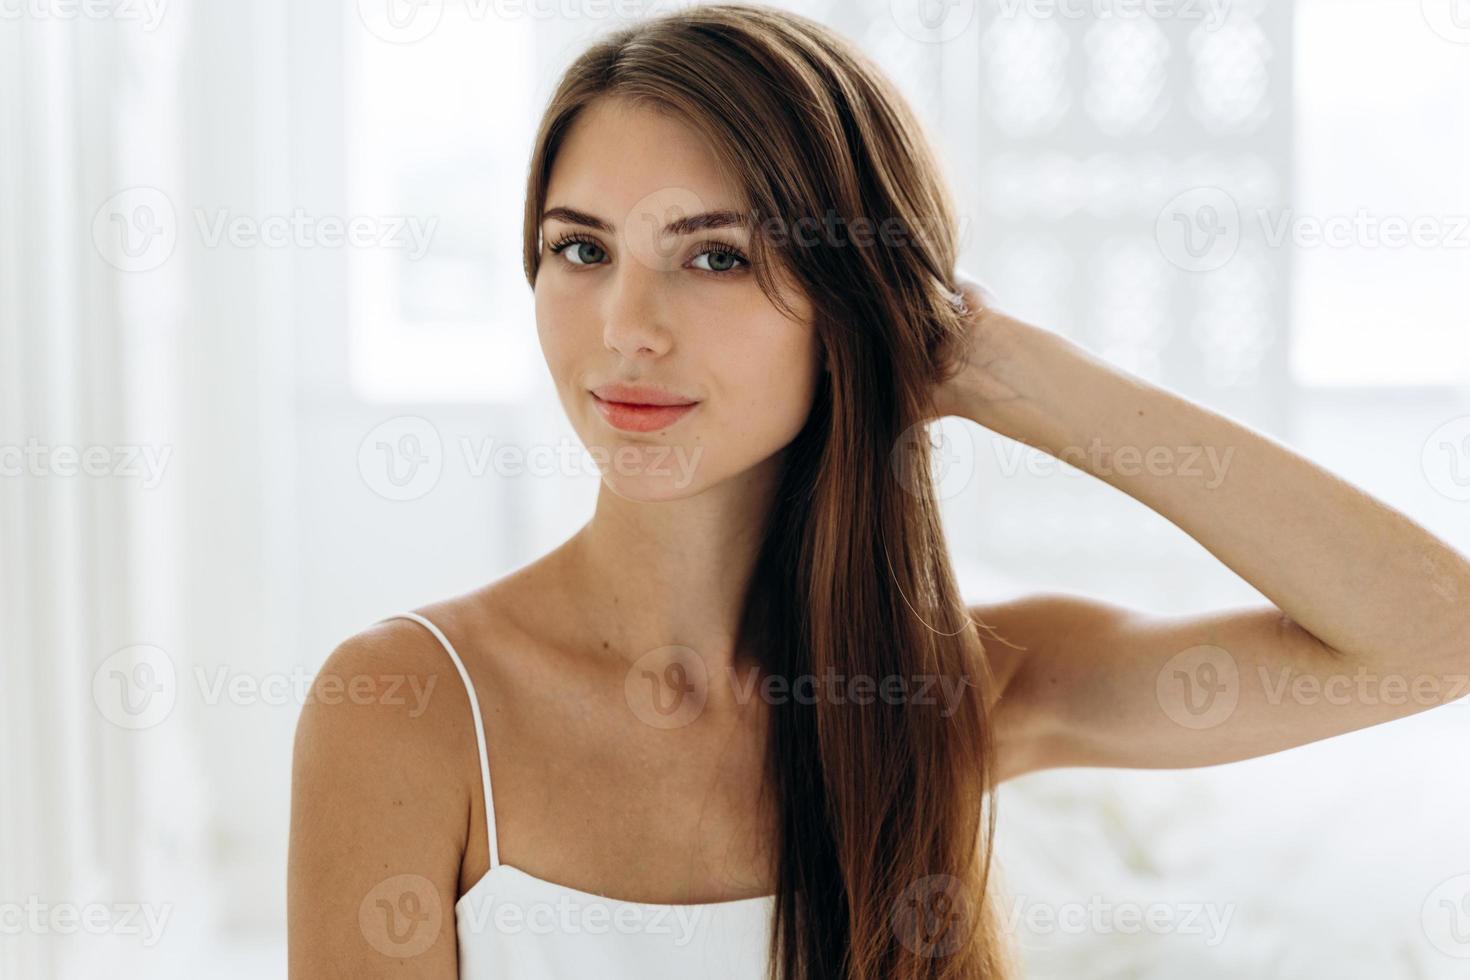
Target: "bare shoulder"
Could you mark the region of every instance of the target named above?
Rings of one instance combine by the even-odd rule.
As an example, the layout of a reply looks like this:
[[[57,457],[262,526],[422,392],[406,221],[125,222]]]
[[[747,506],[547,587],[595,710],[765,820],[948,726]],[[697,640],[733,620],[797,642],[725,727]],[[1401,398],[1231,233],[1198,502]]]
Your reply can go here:
[[[401,615],[377,621],[342,641],[329,655],[314,678],[296,729],[295,759],[298,766],[339,768],[356,763],[373,771],[376,781],[423,778],[421,789],[441,798],[452,789],[456,797],[467,796],[470,783],[464,776],[478,773],[473,718],[468,689],[459,667],[439,637],[447,641],[470,677],[481,707],[492,704],[507,672],[502,661],[512,628],[502,611],[505,601],[498,583],[411,610],[430,625]]]
[[[539,683],[552,690],[527,630],[547,619],[547,562],[545,558],[479,588],[412,609],[435,628],[403,616],[381,620],[344,639],[331,651],[315,677],[297,723],[293,750],[288,879],[288,948],[291,976],[400,976],[406,967],[413,975],[453,980],[457,959],[454,911],[458,895],[489,866],[477,743],[469,693],[458,667],[434,632],[442,633],[467,671],[487,730],[513,760],[523,727],[538,720],[535,711],[514,710]],[[412,904],[427,913],[423,928],[406,929],[392,916]]]
[[[1083,595],[1052,591],[1026,594],[1000,601],[970,605],[969,612],[978,629],[995,683],[995,702],[990,715],[997,747],[998,782],[1049,767],[1050,749],[1062,732],[1046,691],[1057,679],[1048,675],[1049,652],[1069,646],[1090,634],[1098,636],[1105,624],[1129,611]]]
[[[978,629],[1002,699],[1009,694],[1013,699],[1017,693],[1014,684],[1028,658],[1038,647],[1053,642],[1056,637],[1074,633],[1085,627],[1088,620],[1107,614],[1112,607],[1087,597],[1059,592],[1043,592],[1023,595],[1001,601],[970,605],[969,612]]]
[[[320,751],[368,743],[377,751],[411,753],[432,747],[464,704],[455,667],[437,638],[421,624],[401,617],[377,622],[342,641],[328,656],[314,678],[297,726],[295,750],[309,758]]]
[[[331,652],[315,678],[297,724],[293,753],[288,888],[289,951],[292,976],[334,975],[343,968],[355,976],[387,976],[411,954],[417,976],[453,977],[456,958],[452,917],[470,807],[468,774],[475,773],[467,698],[451,660],[424,626],[403,618],[375,624],[346,639]],[[439,910],[431,940],[419,929],[411,952],[401,945],[403,932],[384,919],[384,910],[411,904]]]

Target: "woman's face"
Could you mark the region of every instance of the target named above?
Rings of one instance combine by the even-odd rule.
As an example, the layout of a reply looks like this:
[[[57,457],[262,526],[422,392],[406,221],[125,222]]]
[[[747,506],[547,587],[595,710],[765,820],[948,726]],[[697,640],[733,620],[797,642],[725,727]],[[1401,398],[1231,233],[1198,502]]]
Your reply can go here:
[[[723,179],[696,129],[623,99],[603,98],[586,107],[575,120],[555,160],[548,186],[540,265],[535,286],[536,321],[542,349],[572,425],[602,471],[604,483],[625,499],[662,500],[691,496],[768,460],[796,436],[809,414],[820,368],[809,303],[783,274],[783,297],[801,317],[791,321],[760,290],[748,261],[752,232],[747,224],[694,223],[689,229],[667,225],[721,210],[745,220],[743,200]],[[654,402],[681,402],[683,406],[648,407]]]

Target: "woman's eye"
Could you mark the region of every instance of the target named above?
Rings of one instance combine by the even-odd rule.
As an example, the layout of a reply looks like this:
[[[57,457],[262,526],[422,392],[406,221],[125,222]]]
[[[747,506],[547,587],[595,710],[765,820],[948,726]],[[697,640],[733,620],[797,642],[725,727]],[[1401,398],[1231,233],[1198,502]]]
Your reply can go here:
[[[608,258],[606,251],[594,241],[580,238],[566,238],[552,246],[551,251],[556,254],[566,253],[566,261],[575,266],[589,266],[601,264]],[[748,261],[736,251],[727,247],[709,247],[691,259],[696,268],[718,275],[735,273],[740,267],[749,265]]]
[[[726,273],[735,271],[746,260],[733,251],[722,249],[711,249],[696,256],[693,261],[697,263],[704,258],[709,260],[707,266],[700,267],[705,271],[717,273]]]
[[[605,254],[599,245],[589,241],[573,239],[564,241],[553,247],[553,252],[559,254],[566,252],[570,262],[574,265],[589,265],[600,264],[601,259]]]

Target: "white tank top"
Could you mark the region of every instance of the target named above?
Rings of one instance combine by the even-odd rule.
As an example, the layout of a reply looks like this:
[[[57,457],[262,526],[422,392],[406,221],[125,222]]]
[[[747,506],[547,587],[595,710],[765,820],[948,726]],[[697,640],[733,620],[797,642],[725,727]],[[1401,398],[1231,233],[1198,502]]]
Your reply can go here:
[[[695,977],[711,980],[766,980],[775,896],[771,895],[705,904],[647,904],[607,897],[551,882],[500,862],[484,729],[478,700],[466,667],[448,639],[432,622],[415,612],[402,612],[385,618],[408,618],[420,623],[434,635],[453,661],[467,690],[476,733],[489,853],[489,870],[455,903],[459,980],[557,980],[595,976],[605,980],[684,980]]]

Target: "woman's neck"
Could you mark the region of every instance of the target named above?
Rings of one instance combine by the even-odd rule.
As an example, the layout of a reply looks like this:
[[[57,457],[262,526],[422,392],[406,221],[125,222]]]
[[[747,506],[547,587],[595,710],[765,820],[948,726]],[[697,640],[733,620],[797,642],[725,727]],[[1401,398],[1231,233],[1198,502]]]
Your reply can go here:
[[[632,663],[662,648],[677,646],[695,650],[708,668],[714,697],[728,683],[729,669],[750,661],[749,651],[736,651],[747,593],[774,495],[776,466],[755,468],[692,497],[652,503],[626,500],[602,485],[593,518],[566,543],[563,556],[563,580],[571,587],[578,612],[606,645],[606,652]]]

